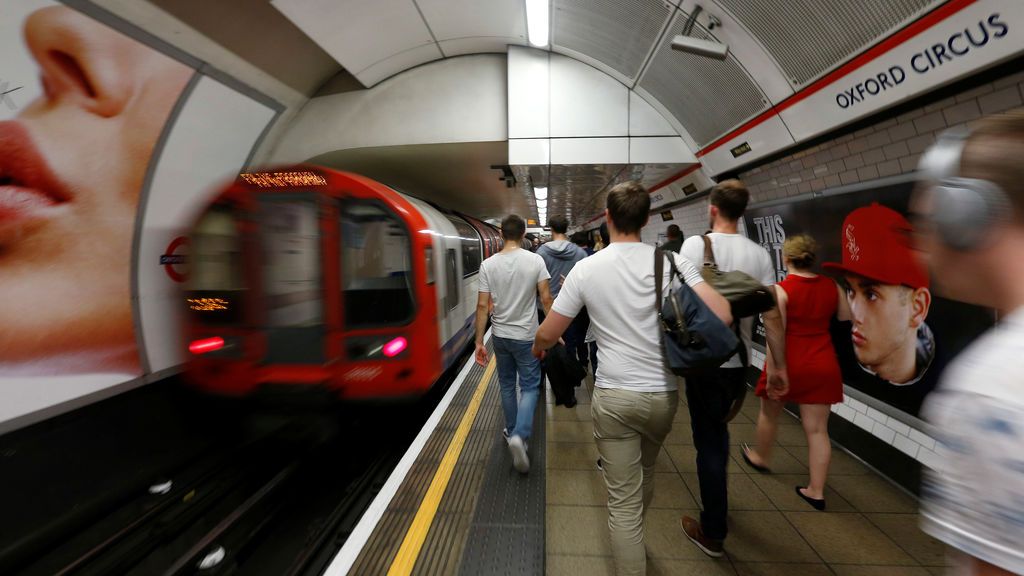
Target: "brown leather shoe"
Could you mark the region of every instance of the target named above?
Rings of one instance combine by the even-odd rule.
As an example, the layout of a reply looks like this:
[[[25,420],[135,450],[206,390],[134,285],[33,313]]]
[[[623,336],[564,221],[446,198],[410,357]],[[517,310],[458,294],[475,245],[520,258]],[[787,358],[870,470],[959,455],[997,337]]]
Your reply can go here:
[[[716,540],[708,538],[704,535],[699,521],[686,515],[681,517],[680,522],[682,529],[687,538],[692,542],[702,551],[709,556],[715,558],[719,558],[723,556],[723,542],[720,540]]]

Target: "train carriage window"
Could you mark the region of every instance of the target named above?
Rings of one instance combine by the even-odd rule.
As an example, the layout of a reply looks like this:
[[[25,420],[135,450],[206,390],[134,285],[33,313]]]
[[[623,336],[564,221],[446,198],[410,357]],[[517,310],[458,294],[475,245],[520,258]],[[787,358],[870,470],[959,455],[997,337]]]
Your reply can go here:
[[[205,324],[231,324],[239,321],[242,306],[241,297],[244,287],[241,238],[233,208],[225,205],[214,205],[199,221],[191,238],[191,259],[187,283],[188,293],[186,302],[199,321]]]
[[[447,249],[446,268],[447,287],[446,294],[446,306],[447,310],[453,310],[459,303],[458,285],[460,281],[457,274],[456,251],[453,249]]]
[[[404,324],[411,320],[414,309],[413,279],[410,235],[405,225],[395,214],[379,203],[363,201],[347,201],[342,204],[341,265],[346,328],[360,328]]]
[[[449,221],[455,226],[461,242],[463,267],[463,277],[467,277],[478,272],[482,261],[481,250],[481,240],[479,235],[473,227],[463,220],[454,216],[448,216]]]

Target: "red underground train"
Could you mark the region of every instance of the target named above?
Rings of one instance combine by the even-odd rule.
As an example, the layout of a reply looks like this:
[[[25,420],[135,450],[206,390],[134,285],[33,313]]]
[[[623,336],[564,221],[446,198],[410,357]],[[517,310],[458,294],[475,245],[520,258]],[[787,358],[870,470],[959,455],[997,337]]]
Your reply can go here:
[[[360,175],[311,166],[297,166],[245,174],[221,191],[198,218],[192,230],[190,262],[185,304],[188,311],[185,332],[190,352],[185,377],[198,389],[219,395],[270,397],[311,393],[341,400],[382,400],[418,397],[430,389],[472,339],[480,262],[502,248],[497,228],[469,216],[447,212]]]

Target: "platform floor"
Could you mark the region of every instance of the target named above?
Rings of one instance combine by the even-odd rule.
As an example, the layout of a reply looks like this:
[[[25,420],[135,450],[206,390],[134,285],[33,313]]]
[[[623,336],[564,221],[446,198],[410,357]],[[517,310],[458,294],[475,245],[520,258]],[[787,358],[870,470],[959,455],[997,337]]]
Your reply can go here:
[[[733,461],[729,464],[730,534],[725,544],[726,557],[712,561],[686,539],[678,525],[680,515],[698,516],[699,492],[687,406],[681,393],[681,405],[658,462],[654,502],[645,522],[649,575],[838,576],[923,576],[943,574],[946,561],[943,545],[920,531],[917,501],[838,448],[834,449],[826,496],[829,511],[814,511],[794,493],[794,486],[806,482],[806,441],[798,420],[785,413],[778,432],[781,446],[774,457],[772,474],[760,474],[743,463],[739,444],[753,441],[759,400],[750,394],[740,415],[730,425]],[[572,409],[555,406],[550,391],[547,396],[546,572],[550,576],[601,576],[614,574],[607,524],[606,493],[601,472],[595,467],[598,454],[592,435],[589,385],[577,389],[578,405]]]

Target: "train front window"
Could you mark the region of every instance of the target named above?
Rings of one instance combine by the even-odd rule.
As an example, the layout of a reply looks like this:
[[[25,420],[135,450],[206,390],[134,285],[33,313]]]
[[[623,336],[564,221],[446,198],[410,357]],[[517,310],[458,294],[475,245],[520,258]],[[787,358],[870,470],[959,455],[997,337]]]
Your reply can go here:
[[[213,207],[201,218],[192,235],[186,301],[187,308],[200,322],[213,325],[237,323],[241,317],[242,294],[244,290],[242,267],[241,240],[235,216],[230,206],[219,205]]]
[[[341,217],[341,266],[346,328],[361,328],[404,324],[411,319],[414,307],[413,276],[409,232],[401,220],[383,205],[373,202],[348,201],[342,204]]]
[[[261,205],[263,265],[264,273],[264,294],[268,315],[268,324],[272,327],[305,327],[318,325],[323,322],[323,310],[320,253],[320,240],[317,204],[312,197],[300,198],[274,198],[264,198]]]

